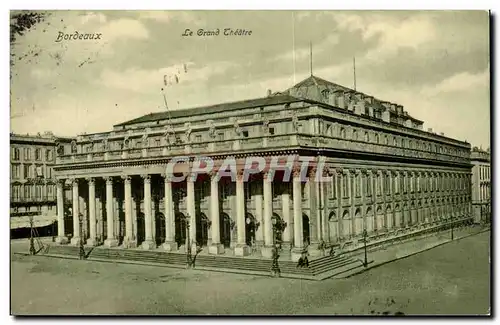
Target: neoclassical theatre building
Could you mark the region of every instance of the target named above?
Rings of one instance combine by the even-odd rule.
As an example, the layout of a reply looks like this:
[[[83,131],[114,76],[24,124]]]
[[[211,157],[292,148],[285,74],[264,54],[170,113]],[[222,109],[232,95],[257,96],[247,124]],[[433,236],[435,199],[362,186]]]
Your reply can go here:
[[[401,105],[378,99],[317,77],[311,76],[286,91],[273,93],[269,91],[266,97],[197,108],[150,114],[116,125],[108,132],[78,136],[68,149],[60,148],[55,169],[58,181],[57,196],[59,241],[64,244],[71,236],[71,243],[76,244],[83,240],[89,245],[121,246],[125,249],[136,247],[174,251],[184,250],[188,237],[208,254],[244,255],[253,254],[270,256],[272,245],[279,241],[284,255],[289,254],[295,260],[306,248],[312,256],[323,246],[348,247],[359,242],[365,229],[371,238],[384,235],[387,239],[401,231],[420,229],[458,219],[471,218],[471,187],[470,144],[423,129],[423,122],[409,115]],[[256,156],[267,158],[308,157],[316,162],[324,162],[324,174],[330,178],[331,182],[319,182],[313,177],[314,167],[309,170],[309,178],[300,180],[296,171],[288,182],[278,177],[270,179],[266,173],[256,174],[245,183],[240,176],[236,180],[226,177],[218,179],[212,174],[199,175],[195,181],[171,182],[166,173],[167,162],[180,156],[196,157],[201,155],[212,158],[216,163],[232,156],[239,163],[247,157]],[[73,207],[71,215],[64,217],[62,187],[64,182],[73,184]],[[175,173],[189,172],[190,162],[175,164]],[[63,218],[72,218],[72,228],[64,225]]]

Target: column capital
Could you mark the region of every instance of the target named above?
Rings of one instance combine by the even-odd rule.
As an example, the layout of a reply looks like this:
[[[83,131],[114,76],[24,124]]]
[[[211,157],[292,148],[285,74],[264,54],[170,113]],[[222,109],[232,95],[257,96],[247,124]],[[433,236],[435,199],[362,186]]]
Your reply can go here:
[[[317,166],[312,166],[312,167],[308,169],[307,175],[309,178],[313,178],[314,179],[316,175],[317,171]],[[325,172],[326,167],[322,170],[324,176]]]
[[[337,167],[336,169],[335,167],[335,172],[338,176],[339,175],[343,174],[343,169],[341,167]]]
[[[71,178],[69,179],[72,184],[74,187],[78,186],[79,182],[79,179],[77,178]]]
[[[292,170],[292,174],[294,178],[299,177],[300,177],[301,171],[301,167],[297,165],[293,166]]]
[[[243,181],[244,170],[242,169],[237,169],[236,177],[237,181]]]
[[[144,183],[150,183],[151,181],[151,175],[149,174],[145,174],[141,175],[141,179],[142,177],[144,181]]]
[[[63,186],[65,183],[65,179],[56,179],[56,182],[57,186]]]
[[[113,177],[109,176],[105,177],[102,178],[106,181],[107,186],[108,185],[112,185],[113,183]]]
[[[124,183],[130,183],[131,181],[131,175],[122,175],[121,178],[122,179],[126,182]]]
[[[86,180],[88,181],[89,185],[90,186],[94,186],[95,184],[95,178],[93,177],[87,177]]]

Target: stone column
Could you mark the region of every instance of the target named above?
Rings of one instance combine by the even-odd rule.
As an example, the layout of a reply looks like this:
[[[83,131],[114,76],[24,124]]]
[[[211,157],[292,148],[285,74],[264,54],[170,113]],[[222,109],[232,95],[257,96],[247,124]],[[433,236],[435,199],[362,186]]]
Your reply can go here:
[[[293,172],[293,204],[294,226],[294,247],[292,250],[292,261],[298,261],[301,255],[303,248],[303,236],[302,203],[300,169],[295,169]]]
[[[144,207],[145,239],[142,244],[142,248],[147,250],[148,249],[152,249],[156,247],[152,231],[152,221],[151,198],[151,179],[150,175],[142,175],[144,182]]]
[[[164,205],[165,227],[166,232],[165,237],[165,242],[162,247],[167,251],[175,251],[178,249],[177,244],[174,239],[175,239],[175,221],[173,205],[172,188],[172,184],[170,179],[167,173],[163,175],[164,179]]]
[[[57,243],[61,244],[65,244],[68,243],[68,239],[65,235],[64,212],[64,180],[58,180],[57,183],[57,212],[58,232]]]
[[[283,231],[283,240],[282,249],[285,254],[290,254],[291,248],[291,227],[292,223],[290,219],[290,183],[283,183],[284,187],[283,191],[281,195],[282,207],[282,211],[283,221],[287,224]]]
[[[131,180],[131,176],[121,176],[124,181],[124,201],[125,223],[125,234],[124,247],[130,248],[137,246],[136,238],[134,235],[133,229],[132,208],[132,199]]]
[[[323,185],[321,179],[318,183],[316,180],[316,173],[319,171],[315,168],[312,168],[309,172],[308,182],[310,183],[309,188],[309,205],[310,211],[309,220],[310,238],[310,242],[308,248],[308,252],[313,256],[321,256],[321,253],[318,249],[319,242],[321,237],[321,213],[319,205],[320,198],[319,197],[320,193],[319,187]],[[325,170],[321,170],[322,175],[320,176],[325,177],[327,173]]]
[[[113,177],[106,177],[106,209],[107,231],[107,238],[103,244],[107,247],[113,247],[118,245],[118,241],[115,237],[114,226],[113,191]]]
[[[89,210],[89,237],[87,240],[87,245],[94,246],[98,243],[97,238],[96,230],[97,225],[96,216],[96,207],[95,184],[95,178],[88,178],[89,194],[88,202],[89,202],[88,206]]]
[[[255,189],[257,193],[254,193],[255,215],[256,221],[258,225],[258,228],[256,229],[255,236],[255,245],[258,249],[264,245],[264,234],[263,229],[264,231],[263,222],[263,204],[262,185]]]
[[[263,227],[264,239],[264,246],[261,250],[262,256],[272,258],[273,239],[272,218],[272,213],[273,208],[272,203],[272,179],[270,179],[269,174],[265,173],[263,176],[263,222],[264,224],[260,226]]]
[[[245,194],[242,170],[239,169],[236,182],[236,208],[237,230],[237,244],[234,250],[234,254],[237,256],[245,256],[250,254],[250,247],[247,246],[246,241],[245,204]]]
[[[71,244],[75,245],[79,245],[80,243],[80,227],[80,223],[79,200],[79,183],[78,179],[73,179],[73,198],[72,202],[73,214],[73,236],[71,240]]]
[[[187,213],[189,216],[190,233],[189,236],[192,243],[196,243],[196,220],[195,197],[195,182],[191,174],[188,174],[186,181],[186,197]],[[192,244],[192,250],[196,252],[196,245]]]
[[[212,242],[209,248],[209,254],[220,254],[224,253],[224,248],[220,241],[220,218],[219,195],[219,178],[216,172],[211,175],[210,203],[210,214],[212,238]]]

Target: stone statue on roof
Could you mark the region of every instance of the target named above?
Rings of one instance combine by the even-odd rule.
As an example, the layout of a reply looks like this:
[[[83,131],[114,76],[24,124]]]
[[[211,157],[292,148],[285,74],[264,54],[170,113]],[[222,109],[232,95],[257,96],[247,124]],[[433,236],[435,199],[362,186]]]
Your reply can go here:
[[[237,136],[240,136],[242,132],[240,125],[239,127],[239,123],[236,119],[234,122],[234,130]]]
[[[300,124],[299,121],[298,117],[295,111],[292,116],[292,124],[293,130],[294,132],[298,132]]]
[[[144,133],[142,137],[142,144],[144,148],[148,147],[149,144],[148,135],[147,133]]]
[[[213,123],[213,120],[210,124],[208,133],[211,138],[215,137],[216,133],[216,131],[215,127]]]

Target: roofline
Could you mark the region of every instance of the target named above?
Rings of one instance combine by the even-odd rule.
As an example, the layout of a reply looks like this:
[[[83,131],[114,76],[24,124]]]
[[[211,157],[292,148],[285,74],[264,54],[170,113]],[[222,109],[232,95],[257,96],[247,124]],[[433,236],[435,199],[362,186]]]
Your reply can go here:
[[[193,107],[183,109],[179,110],[173,110],[176,111],[184,111],[206,109],[212,107],[223,105],[229,105],[251,100],[255,101],[263,99],[269,98],[269,95],[264,97],[252,98],[235,101],[218,103],[218,104],[209,105]],[[113,127],[128,125],[133,124],[132,121],[136,120],[149,115],[153,115],[167,113],[168,111],[160,112],[146,114],[134,119],[117,124],[113,125]],[[279,94],[281,95],[271,96],[272,97],[287,96],[293,100],[284,100],[283,102],[289,103],[296,102],[304,101],[308,101],[308,100],[300,98],[287,94]],[[264,105],[249,105],[244,108],[252,108],[262,106],[271,106],[269,105]],[[198,115],[209,114],[202,112],[195,114],[189,116],[194,116]],[[228,109],[228,111],[236,110],[240,110],[242,108],[235,108],[231,109]],[[156,120],[160,120],[164,118],[159,118]],[[142,122],[136,122],[139,123],[144,123]]]

